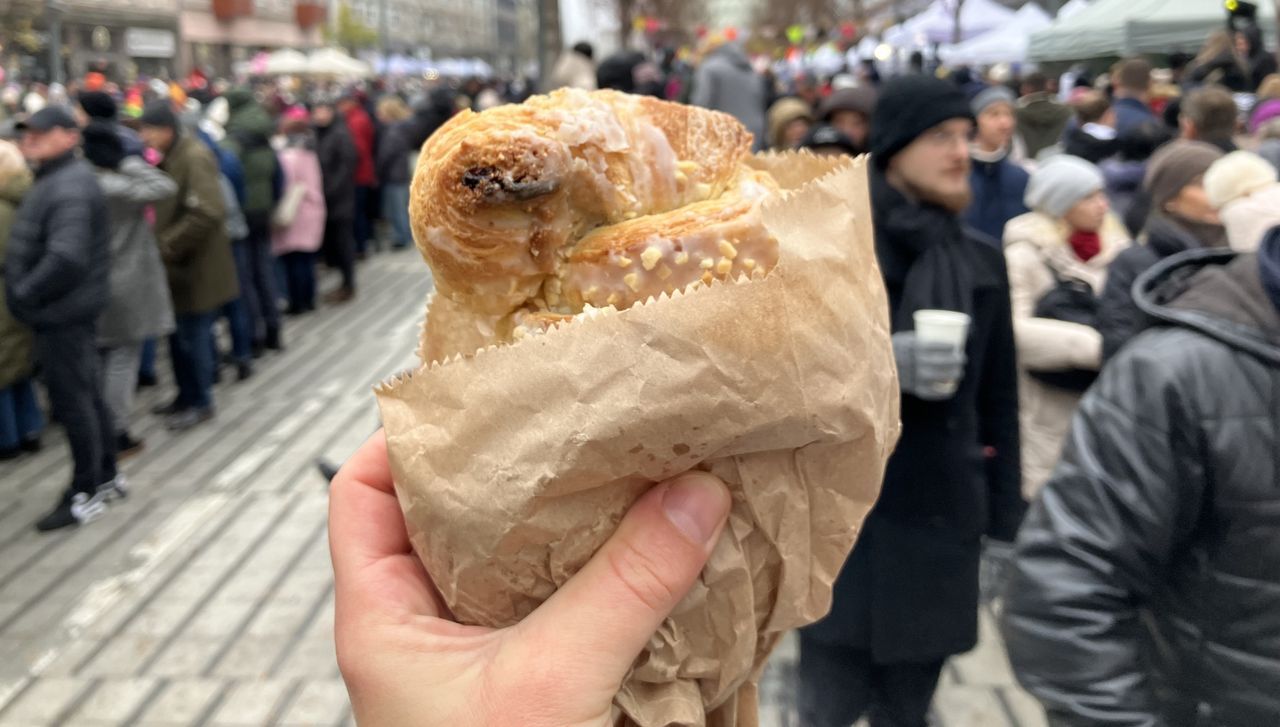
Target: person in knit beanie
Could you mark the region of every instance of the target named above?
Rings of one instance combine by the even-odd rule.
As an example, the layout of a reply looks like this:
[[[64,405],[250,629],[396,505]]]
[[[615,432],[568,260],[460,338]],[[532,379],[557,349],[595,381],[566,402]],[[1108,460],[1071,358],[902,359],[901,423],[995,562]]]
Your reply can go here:
[[[1025,199],[1031,212],[1011,220],[1005,229],[1004,250],[1009,276],[1020,375],[1019,388],[1022,453],[1023,493],[1030,501],[1053,473],[1072,417],[1084,389],[1095,379],[1101,363],[1102,337],[1097,329],[1083,320],[1067,320],[1044,301],[1065,279],[1086,285],[1096,296],[1104,290],[1109,265],[1131,242],[1124,224],[1110,211],[1102,172],[1090,162],[1071,156],[1055,156],[1032,173]]]
[[[991,86],[978,93],[969,105],[976,120],[976,129],[970,148],[972,167],[970,182],[974,198],[964,216],[965,222],[989,237],[993,245],[998,247],[1007,222],[1028,211],[1023,201],[1029,174],[1010,159],[1016,125],[1016,97],[1006,86]]]
[[[1242,252],[1254,252],[1270,228],[1280,224],[1280,184],[1277,180],[1277,170],[1267,161],[1253,152],[1237,151],[1226,155],[1213,163],[1204,176],[1204,187],[1209,204],[1217,210],[1227,234],[1228,244],[1232,249]]]
[[[830,615],[800,634],[800,723],[810,727],[846,727],[870,712],[874,724],[924,725],[943,664],[951,655],[969,650],[976,643],[981,535],[1008,542],[1015,534],[1025,507],[1020,491],[1017,373],[1007,274],[1001,252],[961,222],[960,214],[969,203],[969,142],[973,129],[973,110],[961,88],[936,78],[916,74],[886,81],[872,117],[870,182],[876,253],[888,294],[892,338],[901,395],[902,438],[888,465],[879,501],[860,535],[860,542],[836,581]],[[965,343],[941,342],[915,327],[915,319],[940,310],[965,314],[969,322]],[[990,456],[974,457],[975,445],[988,448]],[[927,583],[928,598],[921,597],[921,583]]]
[[[1120,254],[1109,268],[1106,287],[1099,302],[1099,329],[1103,336],[1103,360],[1109,360],[1126,343],[1149,325],[1149,318],[1136,305],[1132,296],[1133,284],[1142,273],[1167,257],[1192,249],[1226,246],[1226,234],[1217,211],[1210,203],[1204,187],[1204,177],[1213,163],[1224,155],[1220,148],[1204,142],[1177,140],[1166,145],[1156,152],[1150,160],[1143,185],[1146,199],[1150,201],[1150,210],[1138,244]]]

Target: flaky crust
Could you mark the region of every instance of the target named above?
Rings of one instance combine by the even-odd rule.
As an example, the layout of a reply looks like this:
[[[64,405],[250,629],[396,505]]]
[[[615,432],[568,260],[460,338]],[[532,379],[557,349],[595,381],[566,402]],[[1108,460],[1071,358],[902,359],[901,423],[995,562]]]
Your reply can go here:
[[[555,274],[564,248],[597,227],[671,210],[720,196],[736,178],[749,151],[751,136],[734,118],[721,113],[618,92],[567,89],[477,114],[463,111],[443,126],[424,144],[411,189],[410,211],[416,242],[433,270],[440,292],[481,311],[507,314],[538,295],[545,280]]]

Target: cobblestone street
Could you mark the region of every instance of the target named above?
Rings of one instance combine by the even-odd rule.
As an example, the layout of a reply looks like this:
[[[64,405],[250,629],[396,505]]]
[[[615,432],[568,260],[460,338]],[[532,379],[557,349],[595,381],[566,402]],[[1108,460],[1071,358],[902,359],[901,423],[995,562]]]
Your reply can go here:
[[[31,524],[53,503],[70,476],[62,435],[50,432],[43,453],[0,466],[0,682],[0,726],[210,725],[340,725],[353,723],[332,646],[332,583],[326,539],[327,486],[312,463],[317,456],[341,462],[378,423],[371,385],[412,363],[422,305],[430,284],[422,261],[411,251],[379,255],[362,268],[361,293],[356,302],[289,321],[284,352],[261,359],[251,380],[217,387],[218,418],[183,435],[173,436],[148,411],[172,393],[166,380],[138,397],[135,434],[146,438],[146,450],[124,464],[133,495],[113,505],[104,518],[78,530],[38,535]],[[1045,723],[1034,701],[1016,688],[988,616],[984,616],[982,645],[948,665],[935,705],[936,723],[948,727],[1038,727]],[[774,660],[764,688],[766,726],[799,725],[792,711],[795,641],[787,641]]]

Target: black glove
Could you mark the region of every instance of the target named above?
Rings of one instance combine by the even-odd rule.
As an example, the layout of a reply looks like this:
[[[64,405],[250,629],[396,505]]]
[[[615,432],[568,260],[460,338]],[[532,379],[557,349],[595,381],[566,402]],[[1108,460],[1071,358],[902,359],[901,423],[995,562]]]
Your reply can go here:
[[[899,375],[900,387],[903,392],[928,401],[942,401],[953,397],[963,376],[966,359],[964,352],[947,343],[919,341],[914,331],[905,331],[893,334],[892,342]]]

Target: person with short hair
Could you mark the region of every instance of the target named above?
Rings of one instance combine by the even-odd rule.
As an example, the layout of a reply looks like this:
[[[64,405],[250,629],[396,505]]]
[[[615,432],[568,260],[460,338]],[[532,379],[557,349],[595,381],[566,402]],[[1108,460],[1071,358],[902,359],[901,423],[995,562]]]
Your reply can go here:
[[[47,531],[88,523],[105,513],[109,499],[124,493],[124,484],[116,468],[116,448],[112,419],[102,393],[101,363],[95,342],[97,318],[108,303],[110,264],[110,220],[107,205],[90,166],[76,155],[81,139],[77,121],[68,107],[48,104],[17,125],[23,155],[36,169],[35,182],[17,212],[4,261],[5,296],[10,313],[33,331],[36,358],[42,370],[54,416],[65,428],[73,462],[71,482],[54,509],[35,524],[38,530]]]
[[[1226,88],[1219,86],[1205,86],[1191,91],[1183,100],[1180,111],[1179,122],[1181,138],[1191,141],[1199,141],[1212,144],[1227,154],[1237,149],[1233,139],[1237,126],[1238,111],[1233,96]]]
[[[856,87],[836,90],[821,103],[818,110],[819,121],[835,129],[848,139],[860,153],[865,152],[870,133],[870,119],[874,111],[878,96],[875,87],[868,85],[861,85]]]
[[[1147,121],[1158,119],[1148,104],[1152,82],[1152,67],[1149,61],[1142,58],[1131,58],[1119,62],[1114,67],[1112,73],[1112,83],[1115,113],[1115,126],[1117,133],[1123,134]]]
[[[1063,145],[1063,153],[1097,164],[1114,155],[1118,148],[1117,115],[1110,100],[1101,91],[1089,90],[1080,94],[1071,105],[1075,113],[1076,124],[1064,134]],[[1130,132],[1138,127],[1131,127]]]

